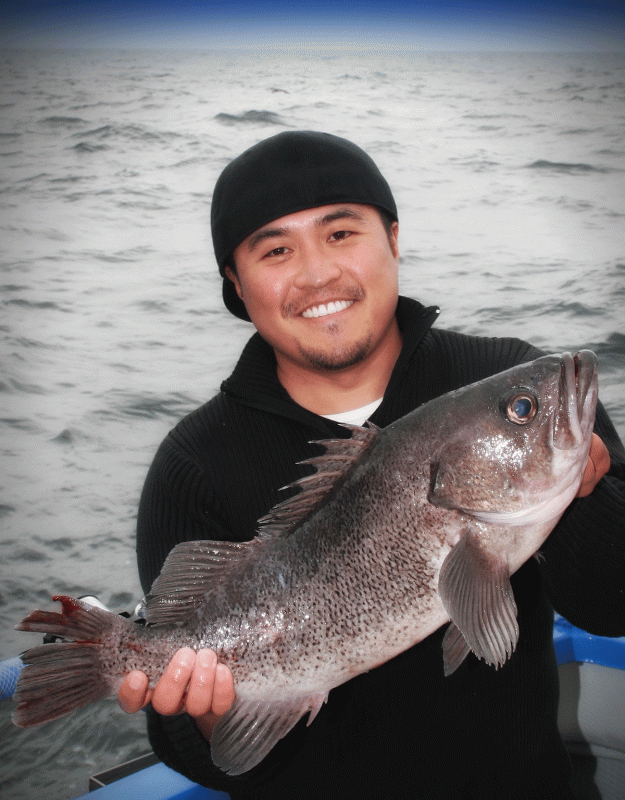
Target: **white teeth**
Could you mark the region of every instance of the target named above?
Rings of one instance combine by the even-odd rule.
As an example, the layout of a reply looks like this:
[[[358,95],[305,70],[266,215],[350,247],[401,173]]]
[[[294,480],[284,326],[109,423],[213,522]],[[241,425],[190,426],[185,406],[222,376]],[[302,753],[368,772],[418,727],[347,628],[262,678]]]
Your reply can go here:
[[[305,318],[313,318],[320,317],[339,312],[347,308],[352,305],[354,301],[338,301],[336,302],[331,302],[325,305],[314,306],[304,311],[301,315]]]

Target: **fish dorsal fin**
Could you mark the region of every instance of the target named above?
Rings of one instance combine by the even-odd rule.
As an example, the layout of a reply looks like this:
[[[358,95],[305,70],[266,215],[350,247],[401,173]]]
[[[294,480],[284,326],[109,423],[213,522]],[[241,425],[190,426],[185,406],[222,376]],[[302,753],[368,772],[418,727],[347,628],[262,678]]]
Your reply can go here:
[[[251,553],[263,545],[256,540],[242,543],[208,541],[182,542],[171,550],[165,561],[161,572],[154,582],[146,599],[146,619],[148,623],[157,625],[182,623],[187,620],[189,616],[203,601],[208,593],[248,559]]]
[[[222,716],[213,731],[210,742],[212,760],[215,765],[228,774],[238,775],[248,771],[258,764],[270,751],[280,739],[284,737],[307,712],[311,712],[308,722],[310,725],[329,694],[321,692],[308,696],[269,701],[265,700],[243,700],[238,697],[228,712]]]
[[[504,664],[516,647],[519,635],[517,619],[517,609],[510,580],[510,573],[507,561],[499,554],[490,552],[485,548],[478,535],[469,530],[451,550],[444,561],[440,571],[438,591],[446,611],[468,646],[477,656],[492,665],[500,666]],[[452,671],[464,660],[466,652],[453,627],[444,643],[447,670]]]
[[[368,422],[369,428],[344,424],[352,433],[351,438],[322,440],[313,442],[324,447],[325,451],[322,455],[301,461],[300,464],[310,464],[316,468],[316,472],[282,488],[298,488],[301,492],[278,504],[265,516],[259,520],[260,531],[262,537],[286,535],[306,520],[317,507],[324,501],[347,474],[352,467],[373,444],[379,438],[380,428]]]

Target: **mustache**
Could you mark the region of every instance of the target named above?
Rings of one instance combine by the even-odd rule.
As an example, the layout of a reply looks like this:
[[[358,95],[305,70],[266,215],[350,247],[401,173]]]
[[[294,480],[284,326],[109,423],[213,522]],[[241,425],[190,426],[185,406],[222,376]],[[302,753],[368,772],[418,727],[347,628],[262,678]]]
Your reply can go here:
[[[347,286],[343,287],[324,288],[318,291],[307,291],[306,294],[298,296],[296,300],[293,300],[283,305],[282,309],[282,313],[285,318],[292,318],[300,315],[303,311],[312,306],[324,305],[332,301],[341,301],[339,300],[353,301],[364,300],[365,296],[365,292],[363,288],[359,286]]]

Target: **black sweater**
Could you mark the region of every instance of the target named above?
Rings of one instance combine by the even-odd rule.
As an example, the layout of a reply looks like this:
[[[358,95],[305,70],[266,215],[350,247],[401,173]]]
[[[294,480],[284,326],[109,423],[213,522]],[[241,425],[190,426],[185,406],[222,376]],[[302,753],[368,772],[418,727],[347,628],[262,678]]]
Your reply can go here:
[[[325,798],[416,798],[450,800],[465,798],[569,799],[569,764],[557,730],[557,671],[552,642],[553,606],[574,624],[601,635],[625,635],[625,452],[609,419],[600,406],[595,427],[610,449],[613,467],[588,499],[575,500],[543,547],[544,561],[529,560],[512,578],[521,632],[517,650],[500,671],[470,656],[451,677],[443,677],[441,642],[445,627],[391,661],[332,690],[329,700],[309,728],[303,719],[254,770],[233,779],[212,766],[209,746],[186,714],[166,718],[149,711],[149,733],[154,750],[164,762],[201,784],[230,792],[232,798]],[[256,333],[246,346],[231,377],[223,383],[220,394],[182,420],[162,443],[148,474],[139,509],[137,547],[141,582],[146,593],[172,547],[183,540],[208,539],[243,541],[254,537],[256,520],[287,495],[279,489],[311,470],[295,463],[323,451],[310,441],[349,435],[345,429],[294,404],[276,378],[274,352]],[[431,328],[438,311],[401,297],[397,313],[404,346],[373,421],[382,428],[429,399],[540,355],[521,340],[479,338]]]

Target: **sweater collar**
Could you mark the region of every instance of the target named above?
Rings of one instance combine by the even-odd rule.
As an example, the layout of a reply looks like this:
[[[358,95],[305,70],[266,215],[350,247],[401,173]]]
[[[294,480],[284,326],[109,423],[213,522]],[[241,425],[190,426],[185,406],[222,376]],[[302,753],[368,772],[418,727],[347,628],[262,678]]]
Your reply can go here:
[[[255,333],[246,344],[231,376],[222,383],[221,390],[231,398],[250,406],[300,420],[316,421],[320,419],[317,415],[304,409],[293,401],[278,380],[276,372],[276,361],[274,351],[259,334]],[[399,296],[396,314],[403,341],[401,352],[393,370],[385,395],[393,388],[423,337],[435,321],[440,311],[436,306],[425,307],[417,301]]]

